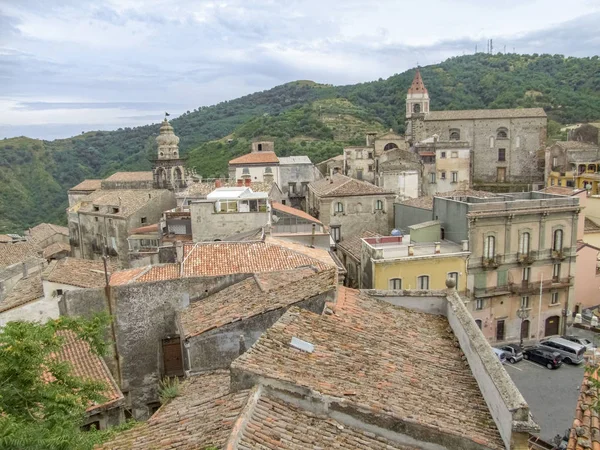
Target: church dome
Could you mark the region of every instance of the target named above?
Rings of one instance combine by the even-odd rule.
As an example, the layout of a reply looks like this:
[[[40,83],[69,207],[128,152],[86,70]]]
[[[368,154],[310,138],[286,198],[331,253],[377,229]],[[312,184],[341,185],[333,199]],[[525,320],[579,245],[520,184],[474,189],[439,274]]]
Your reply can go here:
[[[180,139],[174,134],[174,130],[166,118],[162,123],[159,136],[156,137],[156,141],[159,146],[177,146]]]

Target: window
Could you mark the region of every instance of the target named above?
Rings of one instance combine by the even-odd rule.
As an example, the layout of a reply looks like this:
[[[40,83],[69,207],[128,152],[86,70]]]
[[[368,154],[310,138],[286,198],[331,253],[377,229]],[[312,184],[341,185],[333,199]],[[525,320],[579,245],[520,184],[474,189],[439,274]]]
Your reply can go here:
[[[294,182],[290,182],[292,183],[288,183],[288,187],[289,193],[295,194],[296,192],[296,183]]]
[[[99,219],[98,217],[94,217],[96,223],[97,221],[98,223]]]
[[[112,213],[114,214],[119,213],[119,208],[117,207],[113,207],[112,209]]]
[[[522,281],[525,283],[529,281],[530,279],[531,272],[531,268],[529,267],[524,267],[522,271]]]
[[[418,103],[413,105],[413,112],[415,113],[419,113],[421,112],[421,108],[420,103],[419,105]]]
[[[426,290],[429,289],[429,277],[428,275],[425,275],[417,277],[417,288]]]
[[[452,183],[457,183],[458,181],[458,172],[454,172],[450,173],[452,174]]]
[[[498,161],[502,161],[500,162],[506,161],[506,154],[505,156],[506,151],[504,148],[500,148],[499,150],[498,148]]]
[[[442,171],[440,175],[441,180],[445,180],[446,178],[446,172],[444,171]]]
[[[557,157],[553,157],[552,162],[552,168],[555,168],[558,164],[558,159]]]
[[[56,296],[60,296],[63,295],[63,290],[61,289],[56,289]]]
[[[561,265],[562,264],[558,263],[553,265],[553,281],[556,282],[560,279]]]
[[[369,165],[368,167],[368,171],[371,172],[373,172],[373,165]]]
[[[460,130],[456,129],[450,129],[449,138],[451,140],[456,140],[456,141],[460,140]]]
[[[517,136],[516,139],[516,148],[520,148],[520,145],[521,141],[520,136]]]
[[[475,304],[475,309],[478,310],[482,310],[484,306],[484,300],[482,299],[476,299]]]
[[[343,213],[344,211],[344,206],[342,202],[336,202],[335,207],[335,212],[338,213]]]
[[[553,292],[551,295],[551,304],[558,304],[559,302],[559,293],[557,292]]]
[[[567,180],[566,182],[566,186],[569,187],[574,187],[574,181],[571,180]]]
[[[263,150],[262,146],[263,145],[259,143],[257,147],[258,147],[258,150],[259,152]]]
[[[487,236],[484,241],[484,257],[488,259],[493,259],[495,256],[495,237],[493,236]]]
[[[436,174],[433,172],[429,174],[429,182],[432,184],[436,183]]]
[[[448,273],[448,279],[453,280],[455,284],[456,287],[458,287],[458,276],[459,276],[458,272],[452,272]]]
[[[562,250],[563,242],[563,231],[560,229],[558,229],[554,231],[553,242],[553,247],[552,249],[557,252]]]
[[[368,159],[373,159],[373,152],[368,152]]]
[[[331,231],[331,235],[334,241],[334,242],[339,243],[341,239],[341,227],[339,226],[332,226],[330,227]]]
[[[479,329],[481,330],[482,328],[482,320],[480,319],[476,319],[475,322]]]
[[[394,278],[389,280],[389,289],[394,290],[398,290],[402,289],[402,280],[399,278]]]
[[[508,130],[505,128],[499,128],[497,132],[497,139],[507,139],[508,137]]]
[[[363,169],[357,169],[356,173],[357,177],[358,180],[362,180],[363,178]]]
[[[376,200],[375,209],[378,210],[383,210],[383,201],[381,200]]]
[[[147,222],[147,217],[143,217],[140,219],[141,223],[142,224],[146,224]]]
[[[440,152],[440,157],[441,159],[445,159],[446,157],[446,153],[447,152],[444,151]]]
[[[530,306],[529,300],[529,296],[525,296],[521,297],[521,302],[520,307],[526,309],[530,307],[529,304]]]
[[[94,206],[93,209],[96,213],[97,212],[99,211],[99,207],[98,206]]]
[[[452,153],[451,151],[451,158],[458,158],[458,153],[457,151],[453,151]]]
[[[530,234],[529,232],[525,232],[520,235],[519,246],[519,253],[524,255],[528,255],[530,250]]]

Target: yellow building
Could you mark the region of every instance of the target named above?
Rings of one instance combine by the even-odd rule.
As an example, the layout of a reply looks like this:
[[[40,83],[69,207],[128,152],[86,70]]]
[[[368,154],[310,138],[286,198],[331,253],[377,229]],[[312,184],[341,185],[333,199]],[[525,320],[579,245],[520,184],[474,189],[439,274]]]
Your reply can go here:
[[[447,241],[416,243],[411,243],[407,236],[403,237],[388,236],[384,237],[364,238],[361,255],[363,271],[361,287],[365,289],[394,290],[404,289],[437,290],[446,289],[446,280],[450,278],[454,279],[459,293],[467,290],[467,258],[470,254],[467,244],[460,245]]]
[[[578,189],[586,189],[591,195],[595,195],[599,194],[598,185],[600,181],[600,161],[594,162],[585,162],[577,163],[575,170],[562,172],[558,171],[551,171],[548,177],[547,186],[557,186],[570,187]]]

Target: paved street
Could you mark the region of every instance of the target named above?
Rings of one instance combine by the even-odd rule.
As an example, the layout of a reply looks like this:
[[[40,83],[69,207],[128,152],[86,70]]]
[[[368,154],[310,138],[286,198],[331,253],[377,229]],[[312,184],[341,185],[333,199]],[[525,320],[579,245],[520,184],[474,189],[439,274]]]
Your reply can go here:
[[[545,440],[550,440],[557,434],[563,434],[565,430],[571,427],[574,416],[580,385],[583,378],[584,364],[577,366],[563,364],[558,370],[549,370],[543,366],[532,362],[524,360],[513,365],[506,364],[506,370],[509,374],[529,405],[534,419],[541,428],[540,436]]]

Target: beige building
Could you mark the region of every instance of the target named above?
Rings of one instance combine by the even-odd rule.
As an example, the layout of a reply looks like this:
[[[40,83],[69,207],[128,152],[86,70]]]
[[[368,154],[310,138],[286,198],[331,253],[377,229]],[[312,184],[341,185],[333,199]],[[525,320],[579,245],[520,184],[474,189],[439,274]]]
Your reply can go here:
[[[422,181],[420,189],[421,194],[427,196],[458,190],[466,190],[470,188],[471,184],[471,156],[470,145],[468,142],[454,141],[439,141],[438,136],[434,136],[414,145],[422,161]]]
[[[336,243],[341,241],[345,238],[358,234],[368,229],[384,235],[388,235],[393,227],[394,219],[393,207],[394,193],[364,181],[360,181],[340,174],[334,175],[314,182],[309,185],[309,193],[307,203],[309,214],[319,219],[324,225],[329,227],[332,237]]]

